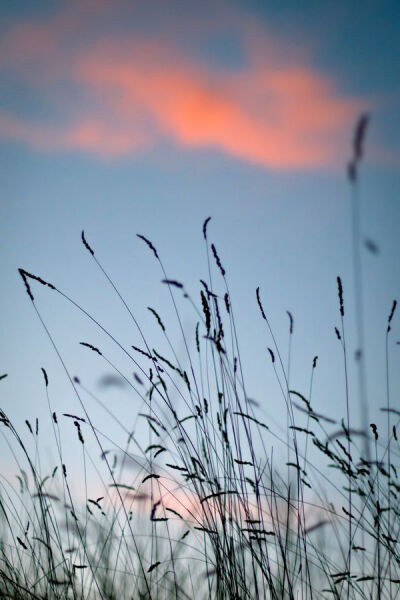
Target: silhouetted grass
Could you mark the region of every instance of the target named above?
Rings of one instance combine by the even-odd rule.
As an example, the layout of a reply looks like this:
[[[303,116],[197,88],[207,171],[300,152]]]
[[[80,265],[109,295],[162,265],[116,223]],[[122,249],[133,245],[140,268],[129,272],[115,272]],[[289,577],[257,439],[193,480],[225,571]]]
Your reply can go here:
[[[338,276],[338,326],[334,328],[342,353],[347,415],[336,421],[314,409],[313,384],[318,356],[311,363],[308,395],[291,387],[289,378],[294,317],[289,310],[289,355],[285,357],[278,346],[258,287],[254,295],[254,307],[272,343],[266,355],[278,381],[287,411],[286,436],[264,418],[258,403],[248,397],[234,314],[237,309],[230,293],[227,274],[214,244],[208,241],[209,217],[202,227],[209,271],[207,281],[201,280],[197,296],[193,298],[183,283],[169,278],[156,247],[145,236],[138,234],[159,264],[163,285],[168,287],[185,355],[180,359],[168,334],[171,326],[155,308],[148,307],[165,341],[162,349],[154,347],[82,232],[82,243],[119,298],[141,339],[140,346],[124,347],[104,326],[64,292],[37,276],[20,269],[26,291],[70,381],[82,413],[57,415],[51,408],[51,379],[43,368],[44,384],[58,457],[50,473],[41,471],[39,423],[26,422],[27,430],[20,434],[2,410],[0,414],[2,433],[16,462],[18,488],[2,477],[0,492],[0,596],[13,598],[60,599],[72,598],[135,599],[199,599],[396,598],[400,588],[400,558],[398,544],[400,521],[399,441],[397,434],[400,412],[391,406],[389,388],[389,339],[397,302],[389,312],[386,336],[386,401],[387,429],[382,433],[374,422],[360,428],[350,421],[350,396],[345,320],[345,290]],[[95,324],[131,362],[131,373],[123,372],[102,349],[87,341],[79,342],[113,373],[102,384],[124,386],[140,399],[143,407],[137,415],[146,443],[76,377],[72,377],[35,301],[33,285],[39,283],[62,297]],[[120,446],[92,422],[84,399],[93,398],[125,434],[125,446]],[[68,450],[62,440],[61,428],[73,425],[69,443],[80,446],[84,477],[78,499],[75,492],[78,477],[68,469]],[[356,186],[367,120],[364,116],[357,125],[349,174],[351,185]],[[195,320],[192,330],[185,330],[178,306],[181,298],[191,306]],[[87,481],[88,463],[98,472],[103,492],[92,497]],[[286,464],[275,464],[274,454],[267,449],[272,442],[285,448]],[[95,455],[86,448],[88,439],[98,445]],[[34,440],[34,455],[26,435]],[[359,340],[362,336],[363,323],[359,319]],[[364,377],[360,356],[360,378]]]

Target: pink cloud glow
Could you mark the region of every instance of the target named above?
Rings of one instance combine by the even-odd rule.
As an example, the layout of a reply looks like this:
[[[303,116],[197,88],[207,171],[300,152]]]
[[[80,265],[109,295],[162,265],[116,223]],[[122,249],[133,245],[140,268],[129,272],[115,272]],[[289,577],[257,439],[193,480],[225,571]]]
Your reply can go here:
[[[242,44],[247,54],[244,64],[236,68],[221,67],[184,54],[178,43],[173,44],[161,35],[158,40],[130,35],[107,35],[99,31],[86,42],[72,45],[73,25],[77,23],[77,12],[66,15],[60,15],[47,25],[19,24],[9,31],[1,43],[3,59],[0,64],[40,92],[47,101],[52,103],[62,125],[49,124],[45,121],[35,125],[28,117],[18,118],[12,114],[0,114],[0,139],[13,140],[39,150],[64,150],[85,152],[103,157],[132,155],[162,141],[177,147],[215,150],[227,155],[268,168],[285,169],[324,167],[345,159],[348,135],[357,114],[367,106],[361,99],[341,97],[332,79],[305,64],[304,57],[288,60],[283,50],[269,53],[265,61],[259,54],[269,46],[274,47],[266,32],[254,31],[254,39],[264,36],[260,43]],[[77,101],[67,95],[70,86],[79,91]],[[65,90],[62,95],[58,90],[59,85]]]
[[[10,115],[0,113],[0,139],[22,143],[31,148],[41,150],[57,150],[80,151],[98,155],[102,157],[114,157],[134,153],[139,149],[143,149],[147,144],[145,136],[133,131],[125,131],[121,128],[109,127],[102,119],[83,117],[75,124],[64,130],[52,127],[44,127],[30,124],[22,119],[18,119]]]

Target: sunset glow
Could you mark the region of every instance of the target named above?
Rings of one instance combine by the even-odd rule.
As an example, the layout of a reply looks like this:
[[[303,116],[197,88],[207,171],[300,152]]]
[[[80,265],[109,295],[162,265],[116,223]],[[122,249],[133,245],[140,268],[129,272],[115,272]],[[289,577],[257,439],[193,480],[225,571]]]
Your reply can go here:
[[[36,98],[38,116],[2,110],[0,121],[0,135],[2,139],[16,142],[41,151],[64,150],[89,153],[100,157],[133,156],[144,149],[166,143],[172,146],[215,150],[243,161],[274,169],[298,169],[330,166],[345,152],[348,131],[357,114],[371,106],[368,99],[341,93],[336,79],[313,67],[311,53],[295,57],[265,29],[252,23],[246,29],[247,36],[237,33],[235,38],[242,51],[242,62],[229,67],[211,64],[163,36],[158,38],[137,33],[116,35],[89,27],[88,39],[75,37],[80,25],[77,8],[72,5],[59,15],[39,24],[25,22],[10,28],[2,42],[2,69]],[[50,109],[51,120],[42,112],[45,105]],[[105,10],[99,6],[97,17]]]

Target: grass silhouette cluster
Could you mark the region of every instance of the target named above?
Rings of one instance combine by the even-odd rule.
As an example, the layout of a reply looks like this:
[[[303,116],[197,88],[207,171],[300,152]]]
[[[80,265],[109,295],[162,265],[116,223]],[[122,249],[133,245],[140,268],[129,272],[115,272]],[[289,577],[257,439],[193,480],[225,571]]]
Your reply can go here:
[[[351,598],[397,598],[400,588],[400,556],[398,543],[400,524],[400,478],[398,427],[400,412],[390,405],[389,385],[386,392],[387,429],[382,433],[374,422],[359,428],[350,423],[350,398],[348,380],[344,297],[342,279],[338,276],[338,325],[335,330],[343,360],[346,388],[346,413],[338,422],[313,409],[312,384],[318,357],[311,364],[309,396],[291,388],[289,376],[258,288],[254,295],[254,308],[272,343],[267,355],[275,372],[287,411],[287,429],[285,437],[263,418],[261,407],[248,397],[235,320],[236,307],[230,293],[226,271],[216,246],[208,242],[209,219],[205,220],[202,231],[208,259],[208,281],[201,280],[195,299],[180,281],[169,278],[155,245],[143,235],[138,235],[160,266],[163,286],[167,286],[186,356],[180,358],[168,334],[169,326],[156,309],[149,307],[169,351],[154,347],[82,232],[82,243],[123,304],[141,339],[141,346],[125,347],[68,295],[36,275],[20,269],[27,294],[69,378],[81,408],[81,414],[56,414],[51,408],[51,377],[42,369],[58,458],[51,472],[42,473],[39,442],[39,423],[26,422],[25,434],[20,433],[1,409],[0,428],[18,464],[18,488],[3,479],[0,488],[0,597],[48,600],[80,599],[214,599],[223,600]],[[84,401],[86,391],[80,380],[69,373],[61,354],[35,302],[34,287],[37,283],[48,287],[92,321],[130,361],[134,374],[125,375],[102,349],[86,341],[80,343],[113,371],[106,384],[122,381],[141,399],[144,409],[138,416],[147,432],[145,445],[121,421],[117,422],[127,436],[124,448],[114,442],[114,453],[108,450],[111,440],[92,421]],[[81,446],[83,463],[96,460],[86,448],[88,439],[95,441],[103,470],[103,493],[93,498],[85,481],[85,500],[76,499],[60,432],[66,420],[72,421],[77,434],[73,442]],[[357,226],[357,179],[367,121],[363,116],[356,129],[349,173]],[[196,326],[189,333],[183,326],[177,300],[179,294],[192,306]],[[277,466],[269,449],[271,440],[285,448],[287,464]],[[387,370],[390,335],[396,308],[394,300],[387,322]],[[26,435],[34,439],[36,449],[33,455],[25,439]],[[295,325],[292,314],[288,311],[290,339]],[[360,345],[359,370],[363,379],[363,359]],[[134,475],[127,463],[135,459]],[[110,419],[119,420],[107,406]]]

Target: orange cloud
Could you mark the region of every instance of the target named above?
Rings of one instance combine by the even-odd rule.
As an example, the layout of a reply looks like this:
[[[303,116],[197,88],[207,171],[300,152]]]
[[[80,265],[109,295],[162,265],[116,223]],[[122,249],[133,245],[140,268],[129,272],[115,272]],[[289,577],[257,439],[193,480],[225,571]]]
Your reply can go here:
[[[45,122],[35,125],[26,117],[23,121],[11,115],[0,115],[0,137],[17,141],[38,149],[63,149],[81,151],[101,156],[127,156],[163,141],[179,147],[210,149],[252,163],[273,169],[294,169],[326,166],[346,159],[349,134],[356,116],[367,104],[355,98],[346,99],[339,94],[333,81],[316,70],[305,65],[304,59],[288,59],[275,43],[275,51],[263,52],[274,47],[274,41],[263,32],[253,30],[253,42],[247,44],[251,22],[244,27],[243,51],[246,59],[240,67],[233,68],[221,67],[184,54],[178,43],[174,45],[160,36],[159,41],[128,35],[109,35],[92,30],[86,41],[73,44],[78,13],[56,16],[51,24],[22,24],[7,33],[1,44],[6,67],[24,79],[25,85],[37,87],[60,116],[60,122],[70,124],[58,127]]]
[[[49,127],[45,128],[37,125],[32,125],[22,120],[0,112],[0,138],[10,141],[21,142],[31,148],[42,150],[63,150],[80,151],[95,154],[104,157],[113,157],[125,154],[131,154],[148,145],[145,135],[133,130],[125,131],[117,127],[109,127],[101,120],[94,118],[83,118],[76,124],[63,130]]]
[[[136,121],[139,112],[149,120],[152,132],[183,146],[216,149],[225,153],[266,167],[283,168],[297,168],[327,165],[336,158],[343,142],[347,143],[348,132],[355,117],[364,105],[360,101],[341,99],[335,91],[333,84],[320,74],[304,67],[288,67],[282,71],[275,67],[260,68],[251,65],[235,73],[218,69],[205,68],[184,60],[170,49],[154,45],[146,50],[139,44],[131,46],[129,57],[107,57],[99,51],[81,58],[76,75],[82,84],[107,100],[110,111],[123,116],[126,121]]]

